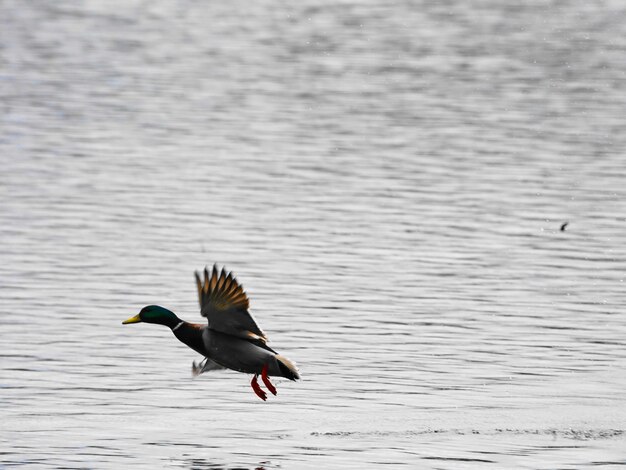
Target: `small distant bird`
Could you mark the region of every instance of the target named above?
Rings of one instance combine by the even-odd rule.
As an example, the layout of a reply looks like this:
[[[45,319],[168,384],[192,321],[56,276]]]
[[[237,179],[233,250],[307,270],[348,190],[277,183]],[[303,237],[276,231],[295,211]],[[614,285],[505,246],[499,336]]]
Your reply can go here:
[[[566,228],[569,223],[570,222],[565,222],[561,225],[560,230],[561,231],[565,231]]]
[[[171,311],[161,306],[151,305],[144,307],[139,314],[121,322],[127,324],[142,322],[159,324],[170,327],[176,338],[206,358],[198,365],[192,362],[192,372],[194,376],[211,370],[228,369],[240,372],[254,374],[251,382],[251,386],[256,395],[263,400],[267,400],[267,395],[257,382],[259,374],[269,393],[277,395],[276,387],[269,381],[269,376],[284,377],[294,381],[299,379],[299,371],[294,363],[267,345],[268,339],[249,312],[249,300],[242,287],[231,273],[222,268],[221,273],[214,264],[211,275],[205,267],[203,280],[198,272],[195,273],[202,316],[207,317],[208,325],[189,323],[180,319]]]

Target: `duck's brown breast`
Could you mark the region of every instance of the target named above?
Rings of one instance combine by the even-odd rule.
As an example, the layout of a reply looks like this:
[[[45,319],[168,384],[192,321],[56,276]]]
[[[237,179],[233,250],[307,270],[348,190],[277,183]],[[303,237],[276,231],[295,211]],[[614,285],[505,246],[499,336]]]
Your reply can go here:
[[[203,330],[207,327],[202,324],[194,324],[186,322],[183,322],[180,326],[174,327],[172,331],[178,339],[189,347],[205,357],[209,355],[204,345],[202,337]]]

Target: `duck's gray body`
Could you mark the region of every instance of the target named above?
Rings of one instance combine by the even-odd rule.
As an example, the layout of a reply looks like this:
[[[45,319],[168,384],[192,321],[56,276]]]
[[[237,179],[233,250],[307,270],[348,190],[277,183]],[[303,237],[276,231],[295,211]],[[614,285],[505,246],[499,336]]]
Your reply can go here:
[[[261,341],[242,338],[213,330],[207,326],[180,321],[172,329],[175,336],[182,342],[208,359],[201,368],[194,368],[195,373],[201,373],[225,368],[244,373],[261,374],[263,368],[267,365],[267,375],[284,377],[294,381],[299,378],[296,367],[289,360],[281,356],[274,350]]]
[[[202,332],[203,341],[207,349],[208,354],[208,358],[226,368],[245,373],[261,373],[263,367],[267,365],[267,374],[271,376],[283,376],[287,378],[294,379],[293,374],[286,374],[281,370],[279,360],[277,353],[266,345],[262,346],[257,343],[252,343],[251,341],[225,334],[207,328]]]

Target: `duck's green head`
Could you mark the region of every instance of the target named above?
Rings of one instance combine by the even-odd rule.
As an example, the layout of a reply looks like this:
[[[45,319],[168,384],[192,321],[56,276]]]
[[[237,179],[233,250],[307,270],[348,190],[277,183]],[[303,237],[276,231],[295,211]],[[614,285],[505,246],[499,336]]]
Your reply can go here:
[[[128,324],[142,322],[160,324],[168,326],[176,325],[180,320],[173,312],[163,307],[155,305],[150,305],[143,308],[138,315],[136,315],[122,322],[122,324]]]

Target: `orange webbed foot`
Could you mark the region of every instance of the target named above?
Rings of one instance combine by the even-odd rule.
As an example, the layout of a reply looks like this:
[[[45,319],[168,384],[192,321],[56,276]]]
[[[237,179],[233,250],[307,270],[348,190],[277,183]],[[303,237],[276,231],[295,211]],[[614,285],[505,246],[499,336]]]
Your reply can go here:
[[[251,386],[256,395],[264,401],[266,401],[267,397],[266,393],[261,389],[257,381],[258,374],[255,374],[251,382]]]
[[[262,375],[261,373],[262,380],[265,385],[270,392],[274,395],[277,395],[277,391],[274,385],[271,383],[267,374],[268,370],[268,366],[269,365],[265,364],[262,370]]]

